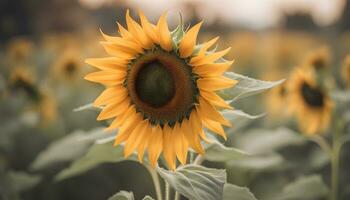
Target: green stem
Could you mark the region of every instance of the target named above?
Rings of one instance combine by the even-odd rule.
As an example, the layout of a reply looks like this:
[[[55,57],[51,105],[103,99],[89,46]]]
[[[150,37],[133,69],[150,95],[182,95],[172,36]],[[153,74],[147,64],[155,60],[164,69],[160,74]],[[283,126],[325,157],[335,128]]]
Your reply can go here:
[[[336,131],[333,135],[332,155],[331,160],[331,195],[330,199],[333,200],[338,200],[339,184],[339,160],[342,143],[341,138],[342,140],[343,123],[340,121],[339,120],[337,124],[336,122]]]
[[[165,180],[165,200],[170,200],[170,186]]]
[[[193,163],[193,164],[197,165],[201,165],[204,160],[204,157],[202,155],[198,154]]]
[[[160,184],[159,177],[155,169],[154,169],[150,166],[146,164],[145,163],[146,168],[149,172],[152,178],[153,183],[155,188],[157,199],[158,200],[162,200],[163,198],[162,199],[162,194]]]
[[[180,200],[180,195],[176,190],[175,194],[175,198],[173,199],[177,200]]]
[[[339,179],[338,181],[339,173],[339,156],[340,149],[338,144],[334,144],[332,156],[331,165],[331,191],[332,189],[331,196],[331,200],[338,200],[338,193]]]

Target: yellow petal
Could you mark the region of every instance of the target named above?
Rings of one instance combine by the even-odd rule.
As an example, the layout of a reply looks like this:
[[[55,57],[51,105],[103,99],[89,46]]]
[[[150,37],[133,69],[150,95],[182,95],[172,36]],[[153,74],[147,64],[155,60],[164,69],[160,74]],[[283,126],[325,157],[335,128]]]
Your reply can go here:
[[[196,56],[191,59],[192,62],[196,62],[204,57],[207,51],[210,47],[216,43],[219,38],[220,37],[216,37],[207,42],[203,44],[202,45],[200,49],[200,50]]]
[[[127,30],[120,24],[118,22],[118,27],[120,35],[124,38],[127,39],[134,40],[134,39],[131,33]]]
[[[97,116],[97,120],[103,120],[107,119],[112,118],[119,115],[124,112],[128,109],[130,103],[130,99],[128,98],[127,98],[122,99],[122,100],[112,104],[110,104],[104,108],[103,109],[100,113],[98,117]]]
[[[195,66],[193,69],[194,72],[202,77],[208,77],[219,76],[221,75],[230,68],[234,61],[228,61],[230,62],[216,63],[207,64],[203,65]]]
[[[126,75],[126,71],[118,70],[107,70],[103,71],[100,71],[91,73],[85,76],[84,79],[88,80],[88,81],[100,83],[102,84],[111,86],[118,85],[122,84],[124,82]]]
[[[129,31],[134,37],[136,39],[137,39],[142,46],[143,48],[147,49],[151,48],[153,44],[152,42],[147,36],[140,25],[130,17],[130,13],[129,10],[127,10],[126,17],[127,26]]]
[[[126,112],[125,112],[120,115],[115,119],[113,121],[108,128],[109,129],[114,129],[122,126],[127,118],[132,115],[136,115],[136,112],[135,107],[136,106],[133,105],[129,106],[129,107]]]
[[[145,15],[141,12],[139,12],[140,19],[142,27],[147,36],[155,43],[159,44],[159,37],[156,31],[156,30],[148,20]]]
[[[205,141],[209,143],[210,141],[205,134],[203,130],[202,120],[201,119],[198,112],[194,109],[191,113],[190,120],[192,123],[193,130],[195,130],[195,132],[199,134],[200,137]]]
[[[113,145],[115,146],[118,145],[124,141],[127,140],[130,135],[132,131],[136,126],[138,124],[142,121],[142,119],[141,115],[137,114],[130,116],[125,121],[125,122],[119,130],[114,143]],[[111,130],[109,126],[106,130],[106,131],[110,131]]]
[[[208,91],[200,89],[200,95],[207,100],[212,104],[219,107],[229,109],[233,109],[230,105],[226,103],[223,99],[214,92],[212,91]]]
[[[175,163],[176,159],[174,139],[174,133],[172,128],[167,124],[163,127],[164,138],[163,143],[163,154],[165,159],[167,163],[169,168],[173,170],[176,168],[176,164]]]
[[[196,106],[198,111],[198,113],[202,120],[205,118],[208,119],[218,122],[226,126],[227,126],[231,127],[231,123],[222,116],[208,101],[201,97],[199,97],[199,105]]]
[[[199,130],[197,130],[195,124],[194,126],[195,120],[191,113],[189,120],[185,119],[183,120],[181,125],[184,132],[184,134],[189,142],[189,144],[193,150],[194,150],[198,153],[203,154],[204,152],[204,151],[201,145],[200,140],[198,136]]]
[[[105,42],[101,42],[102,45],[106,52],[111,55],[125,60],[130,60],[136,57],[136,54],[129,52],[124,51],[124,50],[119,48],[115,48],[115,47],[110,45],[110,44]]]
[[[117,101],[121,101],[121,100],[125,99],[128,94],[127,89],[123,87],[117,87],[119,86],[115,87],[108,88],[102,92],[100,96],[94,101],[93,105],[97,107],[99,106],[106,105],[113,103]]]
[[[234,86],[238,81],[222,76],[220,77],[212,77],[202,78],[197,80],[197,84],[200,89],[210,91],[214,91],[229,88]]]
[[[172,49],[172,41],[170,33],[166,20],[166,13],[164,13],[160,18],[157,24],[158,31],[159,37],[160,46],[165,50],[167,51],[171,51]]]
[[[216,61],[225,55],[229,52],[231,48],[230,47],[226,49],[221,51],[206,55],[202,58],[197,61],[196,61],[193,59],[191,59],[190,64],[193,66],[197,66],[201,65],[208,64],[212,63]]]
[[[189,57],[192,53],[194,49],[194,47],[196,43],[198,33],[203,22],[199,22],[199,23],[192,27],[184,36],[181,40],[179,46],[180,57],[184,58]]]
[[[114,37],[104,34],[101,29],[100,31],[105,40],[112,45],[116,45],[114,46],[119,47],[122,49],[126,51],[128,51],[132,53],[139,53],[143,52],[143,50],[141,46],[137,43],[130,40],[125,39],[121,37]]]
[[[204,119],[203,122],[204,126],[207,127],[207,128],[215,133],[216,133],[221,136],[226,140],[227,140],[227,138],[223,128],[222,127],[220,123],[207,119]]]
[[[149,145],[148,150],[148,154],[151,166],[155,167],[157,163],[157,161],[163,149],[163,132],[162,128],[158,125],[156,126],[152,126],[152,144]]]
[[[183,143],[183,132],[181,128],[180,127],[179,123],[176,123],[173,129],[173,138],[174,150],[178,159],[179,160],[181,164],[186,164],[186,155],[183,153],[186,153],[182,150],[184,150]]]
[[[128,65],[128,60],[122,59],[123,58],[112,57],[109,57],[105,58],[94,58],[86,59],[85,62],[99,69],[104,70],[114,69],[117,70],[125,70],[126,72],[127,63]]]
[[[142,122],[137,125],[130,135],[124,147],[124,157],[127,157],[131,155],[139,145],[142,141],[141,139],[143,138],[145,133],[147,129],[148,122],[147,120],[143,120]]]
[[[146,129],[141,139],[141,141],[137,148],[138,154],[138,159],[142,164],[144,153],[148,145],[149,140],[152,140],[151,135],[152,132],[150,123],[148,121],[146,128]]]

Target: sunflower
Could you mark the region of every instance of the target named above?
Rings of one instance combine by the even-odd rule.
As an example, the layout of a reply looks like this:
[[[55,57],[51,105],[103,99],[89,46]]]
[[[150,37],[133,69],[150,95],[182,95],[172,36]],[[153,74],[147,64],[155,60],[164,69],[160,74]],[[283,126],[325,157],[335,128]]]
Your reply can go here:
[[[53,67],[53,72],[54,76],[62,79],[69,80],[74,80],[80,74],[82,66],[83,66],[83,62],[80,55],[78,50],[74,48],[67,48],[61,56],[54,62]]]
[[[102,44],[111,57],[86,59],[87,63],[101,70],[87,75],[85,79],[105,85],[106,89],[102,93],[94,102],[94,106],[104,106],[97,119],[99,120],[114,119],[107,130],[118,128],[119,132],[115,139],[115,145],[125,142],[124,154],[126,158],[137,149],[139,162],[142,162],[144,153],[148,149],[148,157],[151,165],[155,166],[162,151],[169,168],[176,169],[176,157],[182,165],[186,163],[188,149],[191,148],[200,154],[205,153],[201,145],[201,140],[208,141],[202,127],[204,127],[226,138],[222,125],[231,126],[230,122],[223,117],[216,108],[231,108],[226,102],[217,95],[215,91],[234,86],[237,81],[224,77],[223,73],[232,65],[233,61],[225,61],[221,58],[228,53],[229,49],[216,52],[208,50],[218,41],[217,37],[207,42],[196,46],[196,41],[202,22],[197,24],[184,33],[181,25],[170,33],[166,20],[166,13],[162,15],[156,25],[150,23],[143,13],[139,13],[141,25],[132,19],[128,10],[126,14],[127,29],[118,23],[120,36],[109,36],[101,32],[105,40]]]
[[[25,92],[30,98],[30,99],[35,101],[39,100],[39,96],[40,96],[38,89],[35,84],[34,77],[34,76],[28,68],[20,67],[16,67],[11,73],[10,75],[9,86],[13,91],[21,90]]]
[[[292,74],[289,80],[288,85],[288,112],[297,115],[298,123],[302,131],[309,135],[320,133],[324,131],[328,128],[331,117],[332,110],[333,104],[326,92],[318,85],[315,76],[315,72],[310,68],[297,68]]]
[[[28,60],[34,48],[34,46],[33,42],[25,38],[16,38],[9,43],[7,49],[7,55],[6,55],[12,63],[22,63]]]
[[[344,60],[342,68],[342,76],[345,82],[349,87],[350,85],[350,55],[347,55]]]

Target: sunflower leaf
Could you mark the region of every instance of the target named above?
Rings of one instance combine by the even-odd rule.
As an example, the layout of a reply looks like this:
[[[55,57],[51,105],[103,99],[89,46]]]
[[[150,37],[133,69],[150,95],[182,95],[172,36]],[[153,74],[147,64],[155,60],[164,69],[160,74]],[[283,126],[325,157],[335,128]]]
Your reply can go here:
[[[257,154],[270,153],[287,146],[295,146],[304,144],[307,140],[304,137],[289,129],[284,127],[281,127],[274,130],[262,129],[254,129],[246,133],[237,139],[237,147],[245,151],[253,154]]]
[[[220,143],[216,141],[212,142],[214,143],[209,144],[206,148],[205,159],[210,161],[217,162],[225,162],[233,160],[240,160],[250,156],[249,154],[242,151],[238,149],[230,147],[227,147]]]
[[[326,197],[329,192],[328,188],[323,181],[321,177],[322,176],[316,175],[306,177],[302,177],[291,183],[286,186],[283,190],[281,195],[279,195],[281,199],[285,200],[294,199],[303,200],[318,199],[322,199]]]
[[[40,170],[56,163],[62,162],[66,162],[71,161],[83,155],[92,144],[98,139],[104,138],[110,135],[104,132],[102,128],[95,128],[87,133],[83,131],[79,130],[72,133],[49,145],[47,149],[41,152],[33,162],[30,168],[33,170]]]
[[[223,97],[224,99],[228,100],[235,101],[241,98],[260,93],[264,91],[272,88],[284,82],[284,79],[277,81],[264,81],[255,79],[232,72],[226,72],[225,75],[227,77],[234,80],[236,80],[239,82],[232,88],[226,89],[219,92],[219,95]]]
[[[244,187],[240,187],[232,184],[227,183],[224,185],[223,200],[257,200],[255,196],[250,192],[248,188]]]
[[[92,145],[88,151],[84,156],[77,160],[73,162],[70,166],[59,173],[55,178],[58,182],[59,181],[72,177],[79,175],[104,163],[117,163],[125,160],[123,153],[123,147],[120,145],[114,147],[111,142],[110,143],[96,144]],[[127,159],[133,160],[137,160],[133,155]]]
[[[180,41],[183,37],[185,33],[184,29],[183,18],[180,12],[179,14],[179,18],[180,22],[179,24],[174,31],[171,32],[171,36],[173,40],[173,42],[177,49],[177,45],[178,45]]]
[[[186,197],[193,200],[213,200],[222,199],[223,189],[224,185],[226,182],[226,171],[224,170],[212,169],[197,165],[187,165],[178,168],[176,171],[171,171],[163,169],[158,167],[157,170],[161,177],[172,187],[181,194]]]
[[[241,110],[225,110],[221,112],[225,118],[230,120],[231,121],[235,121],[237,117],[238,118],[255,119],[260,118],[266,115],[264,114],[266,113],[264,113],[257,115],[251,115]]]
[[[146,196],[141,200],[155,200],[153,198],[147,195],[148,196]]]
[[[5,189],[8,188],[12,191],[16,193],[19,193],[26,190],[31,188],[40,183],[41,179],[41,177],[37,175],[32,175],[24,172],[16,171],[9,171],[6,175],[5,180],[8,184]]]
[[[278,154],[274,153],[272,154],[263,155],[257,156],[251,156],[241,160],[237,163],[235,160],[227,162],[227,165],[230,170],[233,169],[234,171],[238,171],[242,170],[245,171],[258,172],[269,171],[279,169],[281,168],[284,161],[283,157]]]
[[[78,112],[86,110],[98,110],[98,111],[102,108],[93,106],[93,103],[90,103],[79,107],[78,107],[74,109],[73,108],[73,112]]]
[[[121,190],[123,191],[120,191],[109,198],[107,199],[110,200],[134,200],[134,196],[132,192],[125,191]]]

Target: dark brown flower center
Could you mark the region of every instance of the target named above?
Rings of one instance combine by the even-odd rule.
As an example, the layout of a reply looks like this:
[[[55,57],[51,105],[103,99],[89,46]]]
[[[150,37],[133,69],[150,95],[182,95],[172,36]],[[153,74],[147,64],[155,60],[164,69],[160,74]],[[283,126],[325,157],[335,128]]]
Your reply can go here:
[[[153,123],[162,125],[166,123],[173,124],[188,116],[197,98],[198,91],[195,79],[190,66],[187,65],[185,61],[181,59],[175,54],[171,52],[166,52],[160,49],[154,49],[144,53],[130,63],[128,71],[127,79],[125,83],[132,101],[136,106],[137,110],[140,112]]]
[[[326,62],[325,60],[321,58],[316,58],[318,59],[314,59],[312,63],[313,67],[317,70],[320,70],[325,68],[326,66]]]
[[[136,80],[136,92],[141,100],[145,102],[151,106],[155,108],[162,107],[172,99],[175,94],[175,83],[171,73],[166,68],[162,63],[157,60],[155,60],[148,63],[144,64],[137,75]]]
[[[324,104],[324,95],[320,89],[318,88],[312,87],[307,83],[303,83],[303,84],[301,87],[301,92],[304,99],[307,104],[313,107],[322,107]]]
[[[70,61],[66,63],[65,68],[65,72],[69,75],[70,75],[74,74],[77,68],[77,64],[75,62],[71,61]]]

